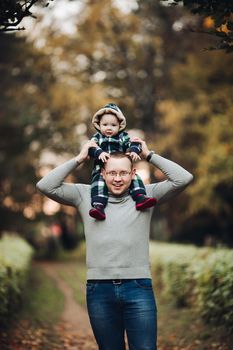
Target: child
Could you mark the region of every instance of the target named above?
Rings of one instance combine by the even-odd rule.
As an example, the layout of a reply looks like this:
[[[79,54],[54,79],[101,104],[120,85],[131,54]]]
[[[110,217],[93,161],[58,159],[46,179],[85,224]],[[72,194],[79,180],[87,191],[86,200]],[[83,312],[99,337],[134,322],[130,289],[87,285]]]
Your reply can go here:
[[[94,218],[100,220],[104,220],[106,217],[104,209],[106,207],[108,199],[108,190],[104,180],[101,174],[101,168],[103,164],[109,158],[111,153],[116,152],[128,152],[134,161],[140,159],[139,154],[141,151],[141,145],[137,142],[131,142],[128,134],[124,130],[126,126],[126,120],[123,114],[117,105],[109,103],[95,113],[92,120],[92,123],[98,132],[90,139],[94,140],[98,146],[97,148],[93,147],[89,149],[89,155],[95,159],[94,166],[92,173],[91,192],[91,204],[93,208],[89,211],[89,215]],[[134,179],[131,184],[130,189],[130,193],[136,204],[136,209],[141,210],[152,207],[157,203],[156,199],[146,196],[146,192],[145,187],[140,177],[136,174]]]

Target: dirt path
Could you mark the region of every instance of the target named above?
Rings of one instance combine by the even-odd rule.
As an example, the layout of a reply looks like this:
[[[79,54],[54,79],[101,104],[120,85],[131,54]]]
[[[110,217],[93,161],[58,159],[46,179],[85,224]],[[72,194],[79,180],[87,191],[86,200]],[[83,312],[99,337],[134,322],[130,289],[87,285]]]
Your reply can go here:
[[[55,327],[56,332],[59,336],[60,342],[59,347],[55,346],[51,346],[51,341],[48,350],[58,350],[62,349],[73,350],[99,350],[94,338],[89,320],[88,314],[85,306],[79,305],[74,298],[73,291],[63,278],[64,271],[67,275],[71,269],[67,266],[64,270],[64,264],[56,262],[39,262],[35,263],[52,279],[56,282],[57,286],[63,294],[65,299],[64,311],[62,313],[60,322]],[[203,339],[202,335],[204,334],[209,337],[207,330],[200,321],[190,316],[190,310],[182,309],[177,309],[169,306],[160,299],[159,308],[158,337],[158,350],[228,350],[227,344],[220,339]],[[191,325],[191,332],[187,332],[187,324]],[[126,350],[128,350],[128,345],[127,338],[125,335]],[[177,312],[179,312],[179,316],[177,319]],[[85,287],[83,291],[85,294]],[[63,273],[61,272],[63,267]]]
[[[55,262],[42,262],[36,263],[44,272],[56,282],[57,286],[61,291],[65,297],[65,301],[64,310],[61,317],[61,322],[55,327],[59,334],[65,334],[65,338],[64,336],[63,339],[68,340],[68,344],[62,344],[69,350],[97,350],[98,348],[91,327],[86,307],[79,305],[75,300],[73,296],[73,291],[62,278],[59,274],[60,269],[61,265]],[[125,334],[125,340],[126,350],[128,350],[128,342]],[[73,340],[72,344],[69,342]]]
[[[62,334],[66,334],[65,340],[67,344],[64,344],[65,348],[70,350],[74,349],[87,350],[97,350],[97,346],[92,332],[90,323],[88,315],[86,308],[78,304],[74,299],[72,290],[59,275],[59,263],[48,262],[41,262],[36,264],[45,271],[45,273],[55,281],[58,287],[64,295],[65,301],[64,310],[61,317],[61,323],[60,321],[56,327],[62,339]]]
[[[35,325],[31,323],[30,319],[24,318],[20,318],[8,331],[0,332],[0,350],[99,350],[94,338],[85,306],[81,306],[74,298],[74,290],[68,285],[68,281],[74,281],[76,286],[76,275],[72,269],[72,265],[56,262],[37,262],[33,263],[45,272],[50,279],[54,281],[64,296],[64,309],[59,322],[54,325],[43,321]],[[232,350],[231,341],[226,339],[225,332],[220,332],[212,326],[207,328],[196,314],[187,309],[179,309],[172,307],[158,295],[159,316],[158,329],[158,350]],[[83,281],[79,286],[80,294],[85,293],[85,287]],[[126,346],[128,350],[127,340],[125,336]]]
[[[87,312],[85,308],[76,303],[73,296],[73,292],[71,289],[58,274],[59,269],[59,265],[55,263],[50,263],[43,262],[38,265],[47,273],[45,274],[49,275],[52,279],[54,279],[65,298],[65,304],[63,313],[61,318],[63,322],[67,324],[71,331],[75,331],[78,335],[88,334],[92,334],[91,326],[89,320]]]

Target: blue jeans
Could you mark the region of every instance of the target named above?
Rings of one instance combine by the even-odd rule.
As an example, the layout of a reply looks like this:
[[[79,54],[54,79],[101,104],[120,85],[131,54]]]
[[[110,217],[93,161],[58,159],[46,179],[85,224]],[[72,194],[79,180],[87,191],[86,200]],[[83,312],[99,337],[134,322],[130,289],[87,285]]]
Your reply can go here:
[[[115,282],[102,283],[97,281],[86,282],[86,295],[87,307],[91,325],[95,338],[100,350],[125,350],[124,332],[126,331],[127,338],[129,346],[129,350],[157,350],[157,309],[151,278],[123,280],[119,283]]]

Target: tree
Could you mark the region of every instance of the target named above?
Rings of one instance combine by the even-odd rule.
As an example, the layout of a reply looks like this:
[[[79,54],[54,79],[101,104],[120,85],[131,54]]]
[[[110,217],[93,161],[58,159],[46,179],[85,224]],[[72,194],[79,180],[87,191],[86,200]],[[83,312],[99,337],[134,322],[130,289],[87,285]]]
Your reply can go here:
[[[22,27],[18,27],[18,26],[24,18],[29,16],[32,17],[36,18],[31,11],[32,6],[36,4],[36,3],[41,4],[45,4],[43,5],[48,6],[50,1],[54,1],[52,0],[1,0],[0,5],[0,33],[1,31],[5,32],[8,31],[23,30],[26,28]]]
[[[233,244],[231,232],[233,228],[232,214],[232,195],[233,161],[231,155],[233,151],[233,143],[232,116],[233,108],[232,97],[233,91],[231,83],[233,76],[231,57],[222,52],[197,54],[189,54],[186,63],[177,65],[173,67],[170,91],[170,98],[160,103],[160,109],[162,114],[161,123],[162,132],[159,141],[160,148],[163,153],[184,165],[194,173],[194,182],[186,191],[185,196],[177,209],[173,210],[172,203],[168,204],[173,215],[170,219],[180,223],[173,232],[186,240],[195,241],[201,244],[209,236],[213,237],[218,241]],[[180,219],[174,219],[176,215]]]
[[[209,47],[209,50],[221,49],[227,52],[233,52],[233,5],[232,1],[226,0],[216,1],[218,0],[173,0],[173,5],[177,5],[179,3],[183,3],[183,6],[191,11],[195,15],[197,14],[204,17],[206,20],[203,24],[204,29],[195,29],[198,31],[203,33],[207,33],[221,39],[217,45]],[[205,27],[209,28],[206,32]],[[161,0],[166,1],[168,0]]]
[[[172,83],[169,71],[179,62],[185,62],[186,51],[192,51],[196,47],[200,48],[204,41],[203,36],[196,35],[199,39],[195,43],[182,33],[173,29],[174,23],[188,14],[183,7],[178,7],[173,11],[157,2],[151,1],[138,1],[138,7],[130,13],[124,13],[119,9],[109,4],[107,0],[100,0],[91,4],[87,2],[77,19],[77,32],[72,36],[55,33],[50,28],[46,35],[46,44],[44,48],[49,53],[59,84],[55,96],[50,100],[51,116],[56,116],[57,131],[65,140],[60,147],[72,149],[76,141],[74,131],[78,123],[87,128],[83,137],[92,135],[91,120],[94,111],[106,102],[112,101],[118,103],[123,110],[127,117],[127,127],[141,128],[146,134],[146,138],[150,146],[158,151],[160,146],[160,135],[162,124],[163,112],[161,108],[161,101],[166,100],[170,97],[169,87]],[[174,227],[180,227],[184,221],[176,204],[172,210],[166,210],[166,218],[173,217],[168,221],[174,223],[170,230],[174,232]],[[68,90],[72,87],[73,95],[71,108],[69,109],[70,101],[64,88],[64,83]],[[180,163],[192,171],[192,164],[184,162],[182,157]],[[185,196],[182,201],[185,210]],[[86,172],[86,179],[90,172]],[[183,151],[179,149],[181,156]]]
[[[1,92],[0,109],[0,165],[1,169],[0,176],[0,230],[16,230],[24,234],[35,219],[39,220],[42,216],[43,201],[40,195],[36,190],[35,185],[41,176],[40,169],[40,161],[43,156],[57,153],[64,160],[78,153],[81,135],[76,129],[80,122],[79,110],[81,102],[76,88],[65,81],[61,82],[53,69],[50,55],[43,50],[38,48],[25,37],[6,33],[0,33],[0,43],[2,51],[0,58],[0,72],[1,76],[0,85]],[[92,172],[85,169],[82,177],[88,182],[88,175]],[[55,165],[51,159],[50,163],[52,167]]]
[[[183,48],[188,45],[180,41],[180,34],[172,29],[172,25],[181,12],[184,13],[184,9],[178,8],[172,12],[157,1],[138,2],[138,8],[129,13],[124,13],[119,9],[113,6],[110,1],[102,0],[96,2],[87,2],[77,20],[77,34],[69,38],[62,36],[53,40],[48,39],[47,45],[51,45],[51,52],[58,45],[62,48],[57,59],[64,62],[67,69],[61,74],[79,83],[81,96],[93,96],[93,90],[99,90],[94,100],[90,97],[86,107],[89,120],[92,112],[102,104],[114,99],[128,115],[128,127],[140,128],[152,134],[157,130],[159,115],[157,108],[157,102],[166,92],[166,86],[169,82],[169,69],[176,60],[180,60],[184,54]],[[175,50],[175,44],[179,39],[180,45],[180,50]],[[52,38],[53,34],[48,36]]]
[[[4,218],[0,225],[7,227],[15,226],[17,221],[11,218],[20,216],[24,221],[26,216],[42,200],[38,193],[35,198],[35,184],[39,175],[38,170],[39,160],[44,151],[51,151],[60,154],[66,154],[66,158],[77,153],[80,143],[84,142],[93,132],[91,128],[91,120],[93,113],[105,103],[111,101],[118,103],[126,115],[128,128],[140,128],[146,132],[146,138],[151,148],[176,161],[192,172],[205,170],[206,174],[204,187],[201,182],[195,182],[179,199],[179,207],[175,199],[162,209],[170,225],[170,232],[180,236],[182,230],[188,222],[198,223],[200,229],[218,234],[219,229],[205,225],[206,220],[221,226],[221,196],[223,196],[227,227],[224,231],[229,232],[230,224],[228,197],[230,192],[226,181],[221,181],[226,173],[229,180],[231,161],[217,169],[217,182],[209,181],[210,169],[216,162],[212,157],[211,146],[215,141],[215,149],[227,149],[221,139],[230,137],[229,119],[231,106],[227,88],[233,76],[223,73],[230,64],[225,57],[221,60],[213,53],[211,59],[208,51],[199,55],[205,41],[202,35],[195,34],[197,40],[192,40],[182,31],[174,31],[174,24],[184,18],[191,19],[184,7],[177,6],[174,11],[157,1],[137,1],[137,8],[126,14],[107,0],[101,0],[93,2],[86,1],[77,19],[77,32],[71,37],[50,28],[40,32],[40,40],[34,44],[25,38],[3,32],[0,40],[3,48],[0,63],[2,99],[0,108],[1,118],[1,142],[0,165],[2,169],[0,194],[1,198],[0,216]],[[87,182],[90,177],[91,163],[79,172],[78,182]],[[220,119],[212,109],[221,105],[221,99],[224,107]],[[213,207],[212,201],[216,193],[218,199]],[[17,172],[19,181],[15,182],[15,171]],[[206,117],[207,121],[205,125],[200,125]],[[216,125],[215,131],[211,132],[212,125]],[[226,80],[225,86],[221,80],[221,76]],[[202,196],[206,186],[208,192]],[[205,160],[203,149],[207,150]],[[210,168],[206,167],[209,159]]]
[[[48,100],[44,95],[44,91],[49,92],[49,87],[53,82],[54,79],[48,62],[41,52],[36,51],[30,44],[26,43],[25,38],[18,38],[14,35],[9,35],[4,33],[0,35],[0,39],[2,51],[0,59],[0,69],[1,79],[0,84],[2,92],[0,106],[0,165],[1,169],[0,182],[0,201],[1,229],[20,225],[25,218],[23,212],[30,202],[33,194],[36,180],[35,161],[41,150],[41,145],[46,145],[48,141],[49,131],[47,127],[42,121],[43,115],[48,107]],[[37,140],[34,138],[37,134]]]

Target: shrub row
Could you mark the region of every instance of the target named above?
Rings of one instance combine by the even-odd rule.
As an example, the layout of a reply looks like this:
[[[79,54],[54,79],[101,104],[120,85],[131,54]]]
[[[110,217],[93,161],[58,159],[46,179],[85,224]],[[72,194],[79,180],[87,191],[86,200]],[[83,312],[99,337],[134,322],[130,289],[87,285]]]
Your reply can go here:
[[[29,244],[17,235],[13,235],[5,234],[0,241],[0,323],[2,324],[6,323],[11,316],[13,312],[19,305],[21,300],[22,292],[26,284],[31,260],[33,254],[33,250]]]
[[[228,330],[233,331],[233,250],[222,248],[200,248],[190,245],[171,244],[150,242],[150,254],[153,276],[158,287],[162,289],[162,294],[171,300],[177,306],[187,306],[196,308],[205,320],[220,325],[225,325]]]

